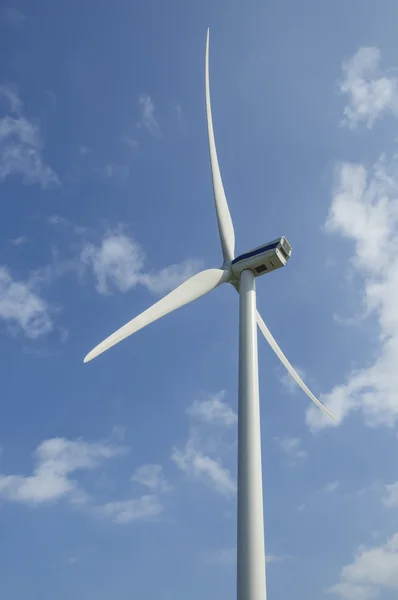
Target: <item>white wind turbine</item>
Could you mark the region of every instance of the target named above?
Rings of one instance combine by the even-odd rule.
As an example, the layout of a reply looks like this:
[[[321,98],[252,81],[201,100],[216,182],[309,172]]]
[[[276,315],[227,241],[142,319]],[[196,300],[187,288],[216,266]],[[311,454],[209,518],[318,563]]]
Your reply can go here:
[[[224,190],[217,157],[212,120],[209,85],[209,31],[207,31],[205,70],[206,108],[210,156],[215,205],[224,264],[218,269],[208,269],[195,275],[104,340],[85,356],[84,363],[89,361],[132,334],[169,313],[199,298],[223,283],[231,283],[240,294],[239,339],[238,446],[237,541],[237,600],[266,600],[266,584],[263,509],[260,418],[258,373],[257,324],[270,346],[293,378],[312,401],[334,419],[331,414],[310,391],[285,356],[256,309],[256,295],[255,278],[285,265],[291,254],[291,248],[284,236],[234,258],[235,237],[233,225]]]

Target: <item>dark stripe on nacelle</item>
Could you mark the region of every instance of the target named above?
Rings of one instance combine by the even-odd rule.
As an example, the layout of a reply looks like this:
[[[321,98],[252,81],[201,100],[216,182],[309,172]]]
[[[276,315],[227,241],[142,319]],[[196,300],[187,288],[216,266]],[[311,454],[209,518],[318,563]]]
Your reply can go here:
[[[268,244],[250,252],[241,255],[236,258],[232,261],[232,264],[236,264],[238,262],[242,260],[245,260],[252,257],[262,253],[266,251],[271,250],[275,248],[280,244],[281,240],[279,239],[278,241]]]

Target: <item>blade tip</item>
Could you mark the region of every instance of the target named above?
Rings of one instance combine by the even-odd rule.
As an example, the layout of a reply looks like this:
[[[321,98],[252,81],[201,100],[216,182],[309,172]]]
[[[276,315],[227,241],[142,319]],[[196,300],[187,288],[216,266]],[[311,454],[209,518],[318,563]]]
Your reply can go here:
[[[94,358],[95,358],[96,354],[94,354],[94,351],[91,351],[84,357],[83,362],[86,363],[90,361]]]

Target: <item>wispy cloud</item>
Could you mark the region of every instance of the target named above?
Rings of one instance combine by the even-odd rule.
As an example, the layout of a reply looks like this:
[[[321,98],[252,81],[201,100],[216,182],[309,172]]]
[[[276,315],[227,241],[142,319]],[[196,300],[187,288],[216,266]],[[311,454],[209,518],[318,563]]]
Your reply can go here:
[[[308,458],[308,454],[302,447],[302,441],[298,438],[291,437],[285,436],[287,437],[275,437],[274,439],[280,449],[284,453],[291,463],[295,464],[299,461],[302,461]]]
[[[139,483],[139,484],[148,488],[153,492],[159,493],[163,493],[171,491],[171,486],[168,482],[163,472],[163,467],[158,464],[144,464],[137,469],[131,478],[133,482]]]
[[[384,114],[398,115],[398,78],[393,70],[382,72],[380,68],[381,52],[377,47],[361,47],[350,59],[343,63],[343,77],[339,84],[341,93],[348,95],[348,103],[344,110],[344,116],[342,124],[353,129],[362,121],[370,130],[375,121]]]
[[[109,294],[112,288],[116,288],[122,292],[128,291],[139,283],[141,274],[144,264],[144,253],[141,247],[130,237],[123,232],[122,227],[117,230],[108,232],[98,246],[91,244],[87,244],[84,248],[81,254],[81,258],[84,264],[92,267],[96,280],[96,288],[99,293],[104,294]]]
[[[151,492],[138,497],[121,500],[113,501],[97,507],[97,512],[103,517],[108,518],[114,522],[121,525],[126,525],[138,521],[158,521],[164,510],[164,504],[162,500],[162,496],[172,491],[172,487],[168,482],[163,472],[163,467],[158,464],[145,464],[138,467],[131,478],[131,481],[147,488]]]
[[[384,505],[388,507],[394,508],[398,508],[398,481],[393,483],[385,485],[384,490],[386,493],[382,500]]]
[[[140,245],[122,227],[106,232],[102,239],[96,244],[86,241],[93,232],[72,223],[56,214],[47,220],[51,225],[65,228],[66,232],[75,236],[72,245],[73,253],[63,259],[57,247],[52,248],[50,262],[31,271],[26,281],[16,280],[6,266],[0,266],[0,320],[4,321],[12,332],[22,331],[27,337],[36,338],[46,335],[55,329],[53,318],[59,308],[51,307],[43,297],[42,290],[61,278],[70,275],[76,276],[79,282],[83,282],[88,273],[94,274],[95,286],[99,294],[110,294],[114,291],[126,292],[141,284],[154,294],[168,292],[198,271],[202,266],[199,261],[185,261],[178,265],[172,265],[161,270],[149,273],[144,270],[145,254]],[[22,245],[27,239],[22,236],[9,241],[15,245]]]
[[[139,142],[134,138],[126,134],[122,134],[119,138],[121,142],[127,146],[132,150],[137,150],[139,146]]]
[[[79,440],[75,441],[62,438],[53,438],[42,442],[36,450],[34,456],[36,465],[32,475],[27,476],[19,475],[6,475],[0,474],[0,496],[8,501],[34,505],[56,501],[63,497],[67,497],[74,502],[84,502],[87,497],[85,493],[71,476],[77,471],[96,468],[102,461],[118,456],[124,452],[123,448],[114,446],[104,443],[92,443]]]
[[[138,125],[147,129],[151,134],[156,135],[160,135],[160,128],[158,123],[155,117],[155,107],[151,97],[148,95],[142,95],[139,99],[139,104],[141,112],[141,116]]]
[[[202,263],[200,260],[188,259],[179,263],[170,265],[158,271],[152,271],[147,273],[143,273],[140,278],[140,282],[148,288],[148,290],[155,294],[163,294],[170,291],[179,285],[184,281],[199,271],[202,267]]]
[[[0,319],[2,319],[11,327],[21,331],[28,337],[34,339],[52,332],[53,324],[50,314],[50,309],[45,300],[38,295],[34,290],[31,282],[24,282],[14,280],[6,267],[0,267]]]
[[[324,487],[324,492],[327,493],[331,493],[335,492],[338,488],[339,487],[339,483],[338,481],[334,481],[329,483]]]
[[[213,423],[222,425],[228,427],[235,425],[237,421],[237,416],[230,406],[223,400],[225,396],[225,391],[223,390],[215,394],[210,395],[201,400],[196,400],[188,407],[186,411],[189,416],[200,421],[207,423]]]
[[[18,236],[20,237],[13,238],[9,240],[12,245],[19,246],[25,244],[27,241],[27,237],[25,236]]]
[[[327,590],[337,595],[346,600],[370,600],[378,596],[383,590],[398,591],[398,532],[384,544],[370,548],[359,547],[356,555],[352,563],[343,567],[340,574],[340,580],[338,583]]]
[[[376,319],[379,329],[379,342],[376,357],[369,366],[351,371],[344,384],[337,385],[332,391],[321,397],[321,401],[327,406],[340,422],[352,411],[361,411],[368,425],[373,426],[383,425],[392,426],[398,419],[398,372],[396,367],[398,360],[398,277],[398,259],[396,251],[398,240],[398,155],[388,164],[383,156],[369,171],[364,165],[344,163],[336,170],[336,182],[326,227],[330,232],[340,235],[353,242],[351,267],[360,278],[363,308],[367,315]],[[314,430],[335,424],[329,419],[325,419],[321,412],[308,407],[306,417],[307,424]]]
[[[125,525],[140,520],[157,520],[162,513],[164,508],[157,495],[145,495],[140,497],[121,501],[110,502],[98,508],[99,514],[110,519],[117,524]]]
[[[201,447],[200,443],[200,439],[196,432],[192,430],[184,448],[180,449],[174,447],[172,453],[171,458],[178,468],[186,474],[190,479],[198,481],[204,484],[222,494],[228,496],[234,495],[236,491],[236,483],[233,479],[229,470],[223,466],[220,458],[211,456],[205,453]]]
[[[43,162],[42,153],[42,142],[38,126],[23,115],[23,105],[13,87],[9,86],[0,86],[0,95],[5,99],[9,109],[14,116],[7,115],[0,118],[0,182],[5,180],[9,176],[20,176],[24,184],[38,184],[44,189],[60,183],[58,176],[51,168]]]
[[[125,228],[121,226],[107,232],[99,244],[86,244],[81,253],[81,259],[84,264],[92,268],[96,281],[96,290],[102,294],[110,294],[113,288],[125,293],[139,284],[146,286],[152,293],[166,293],[194,274],[201,266],[200,261],[188,260],[178,265],[172,265],[158,271],[153,271],[149,273],[144,271],[145,254],[141,246],[129,235],[125,232]]]
[[[131,166],[129,165],[117,164],[113,163],[109,163],[105,165],[104,172],[106,177],[110,179],[126,179],[130,176],[131,170]]]
[[[19,116],[23,113],[23,104],[19,97],[16,87],[12,85],[0,85],[0,95],[7,104],[7,107],[10,111],[12,113]]]
[[[25,25],[26,19],[26,15],[19,9],[15,7],[0,7],[0,18],[4,20],[11,28],[21,32]]]
[[[81,156],[86,156],[91,153],[91,148],[85,145],[80,145],[78,148],[78,154]]]

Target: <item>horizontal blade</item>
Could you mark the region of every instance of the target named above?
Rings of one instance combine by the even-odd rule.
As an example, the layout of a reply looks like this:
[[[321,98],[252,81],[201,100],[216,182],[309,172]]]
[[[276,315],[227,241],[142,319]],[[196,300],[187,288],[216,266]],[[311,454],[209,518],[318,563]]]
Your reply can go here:
[[[97,356],[132,334],[169,313],[195,300],[229,279],[230,275],[229,271],[220,269],[210,269],[201,272],[193,276],[163,298],[119,329],[99,344],[90,352],[84,357],[84,362],[88,362]]]
[[[322,403],[316,398],[305,384],[287,359],[269,330],[265,324],[259,312],[257,310],[257,323],[265,338],[277,356],[293,378],[301,388],[313,402],[333,419],[337,420]]]
[[[219,166],[216,149],[212,119],[212,115],[210,97],[209,74],[209,29],[207,32],[206,49],[205,72],[206,100],[206,109],[208,132],[208,136],[214,195],[218,226],[224,261],[232,261],[234,257],[235,237],[233,225],[224,189]]]

